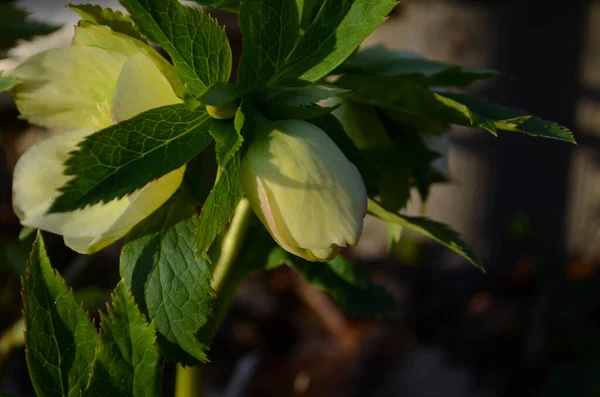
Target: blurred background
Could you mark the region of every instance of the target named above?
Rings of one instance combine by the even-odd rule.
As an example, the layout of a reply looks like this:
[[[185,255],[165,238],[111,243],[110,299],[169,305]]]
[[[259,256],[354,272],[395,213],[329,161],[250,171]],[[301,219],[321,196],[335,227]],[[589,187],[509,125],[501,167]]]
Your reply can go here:
[[[418,51],[430,59],[499,70],[509,76],[471,87],[473,93],[572,128],[579,145],[502,132],[498,138],[480,130],[452,129],[448,165],[454,182],[434,187],[426,209],[429,217],[452,225],[488,265],[485,275],[449,251],[406,234],[394,252],[387,253],[386,226],[369,217],[361,243],[344,254],[392,292],[400,305],[401,317],[393,321],[364,321],[349,316],[325,295],[310,287],[286,268],[246,280],[240,288],[234,306],[210,353],[211,362],[206,375],[207,396],[476,397],[517,396],[600,396],[600,134],[600,1],[571,0],[559,6],[543,0],[402,0],[386,22],[365,43]],[[0,392],[32,397],[23,351],[19,277],[23,272],[33,236],[23,236],[11,206],[11,173],[16,161],[29,145],[53,133],[20,121],[9,93],[0,94],[0,372]],[[79,256],[63,246],[61,237],[45,234],[51,259],[92,314],[102,308],[118,279],[118,243],[93,256]],[[48,35],[32,38],[26,29],[14,49],[0,53],[0,71],[10,72],[23,58],[48,48],[68,45],[77,16],[63,7],[68,1],[19,0],[33,20],[49,24]],[[227,28],[235,55],[241,53],[241,41],[235,15],[213,12]],[[8,15],[0,0],[0,39],[6,39],[9,24],[20,16]],[[166,396],[172,395],[174,367],[166,364],[164,386]],[[418,212],[421,204],[415,195],[408,211]],[[119,8],[115,1],[102,0],[94,3]]]

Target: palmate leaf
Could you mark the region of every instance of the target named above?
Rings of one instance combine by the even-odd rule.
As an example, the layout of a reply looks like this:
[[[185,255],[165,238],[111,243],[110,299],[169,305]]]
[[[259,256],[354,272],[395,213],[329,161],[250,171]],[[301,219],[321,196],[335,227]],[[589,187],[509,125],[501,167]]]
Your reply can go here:
[[[230,120],[211,120],[211,123],[209,131],[215,140],[216,144],[216,156],[218,164],[222,167],[225,167],[241,147],[243,142],[243,137],[234,126],[234,122]],[[238,109],[238,115],[241,113]]]
[[[88,136],[80,143],[77,151],[73,152],[67,162],[66,174],[75,176],[62,188],[62,193],[53,204],[51,212],[69,211],[100,202],[107,202],[117,197],[122,197],[144,186],[149,182],[166,174],[182,166],[205,148],[213,140],[208,132],[210,116],[202,109],[190,110],[183,104],[176,104],[150,110],[141,114]]]
[[[108,309],[108,315],[101,315],[101,340],[96,356],[87,391],[85,397],[125,396],[138,397],[158,397],[162,395],[161,388],[161,370],[159,366],[160,355],[155,342],[156,337],[154,323],[148,324],[135,304],[132,296],[125,282],[121,281],[117,286],[112,297],[112,304]]]
[[[130,17],[117,10],[116,11],[109,8],[104,8],[98,5],[88,4],[69,4],[68,7],[79,15],[83,21],[92,23],[98,25],[105,25],[110,27],[113,31],[121,33],[140,40],[143,40],[142,35],[136,30]]]
[[[478,80],[491,78],[500,76],[500,73],[493,70],[476,68],[449,64],[426,59],[414,52],[403,50],[392,50],[380,44],[363,49],[337,69],[335,73],[356,73],[379,76],[402,76],[411,78],[430,86],[459,87],[466,86]]]
[[[167,51],[171,58],[178,74],[193,95],[201,95],[212,83],[227,82],[230,76],[232,64],[232,54],[225,32],[212,17],[200,10],[182,5],[176,0],[120,0],[123,6],[128,10],[136,24],[146,37]]]
[[[394,299],[383,287],[373,283],[368,274],[339,256],[327,263],[319,263],[309,262],[288,253],[279,247],[275,247],[271,252],[268,259],[267,268],[271,269],[285,263],[295,270],[310,284],[326,292],[347,311],[354,315],[367,318],[393,318],[398,316],[398,308]]]
[[[240,7],[240,21],[244,42],[244,52],[240,61],[238,80],[244,90],[249,91],[259,88],[311,82],[321,79],[343,62],[373,30],[383,22],[386,16],[396,4],[395,0],[325,0],[320,6],[316,15],[300,36],[301,22],[305,19],[299,15],[298,1],[292,0],[242,0]]]
[[[391,77],[348,74],[343,76],[336,81],[336,85],[352,90],[352,100],[361,103],[372,105],[389,110],[393,110],[396,121],[403,119],[409,124],[436,121],[446,125],[456,124],[485,129],[495,135],[498,130],[515,131],[541,137],[558,139],[573,143],[575,142],[572,133],[567,129],[528,115],[524,112],[488,102],[467,95],[444,92],[434,92],[422,84],[411,79],[403,77]]]
[[[38,232],[27,268],[27,273],[23,281],[23,299],[26,330],[26,356],[31,380],[37,395],[41,397],[80,397],[86,388],[96,349],[98,345],[98,336],[95,328],[80,305],[75,300],[72,293],[64,281],[51,266],[40,234]]]
[[[159,336],[158,342],[164,354],[171,359],[191,363],[195,360],[206,361],[206,351],[211,333],[209,320],[213,295],[209,260],[205,254],[196,255],[195,242],[195,233],[197,216],[194,204],[179,192],[153,214],[134,228],[127,237],[121,254],[120,267],[121,274],[130,288],[137,304],[155,323]]]
[[[414,217],[397,214],[389,211],[385,209],[379,204],[372,199],[368,199],[368,213],[377,217],[387,222],[391,222],[395,224],[423,235],[445,246],[464,258],[469,262],[484,271],[482,263],[473,253],[457,232],[453,231],[449,226],[423,217]]]

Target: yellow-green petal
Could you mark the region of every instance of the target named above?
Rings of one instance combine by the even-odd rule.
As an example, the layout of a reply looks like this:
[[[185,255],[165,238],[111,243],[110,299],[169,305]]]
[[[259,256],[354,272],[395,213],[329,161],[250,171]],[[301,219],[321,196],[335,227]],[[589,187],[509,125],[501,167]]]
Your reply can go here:
[[[32,123],[62,130],[96,130],[111,125],[110,105],[113,97],[117,79],[127,58],[124,54],[93,47],[65,47],[46,51],[30,57],[15,69],[13,76],[23,82],[12,90],[16,104],[22,116]]]
[[[46,213],[54,200],[60,193],[59,189],[70,177],[64,175],[64,161],[77,144],[88,132],[84,131],[62,134],[43,141],[31,147],[19,160],[16,165],[13,180],[13,202],[15,209],[23,225],[44,230],[63,235],[67,245],[79,253],[95,252],[123,236],[136,224],[149,215],[167,200],[178,188],[183,177],[184,167],[152,182],[133,194],[104,204],[98,204],[67,213]]]
[[[167,79],[171,85],[173,90],[178,97],[183,98],[184,88],[175,71],[174,67],[162,56],[158,52],[148,45],[141,41],[121,33],[115,32],[107,26],[97,25],[89,23],[81,22],[79,26],[75,27],[75,32],[72,44],[75,46],[91,46],[121,53],[129,58],[141,52],[145,54],[154,62],[161,72]]]
[[[262,125],[262,131],[250,145],[242,166],[242,185],[254,210],[279,244],[288,251],[310,260],[325,261],[335,256],[343,246],[356,244],[362,230],[363,219],[366,214],[366,190],[359,171],[344,155],[324,131],[306,121],[296,120],[285,120]]]
[[[112,114],[114,122],[119,122],[130,118],[145,111],[155,108],[183,102],[174,93],[170,84],[166,78],[151,59],[143,53],[139,53],[130,57],[123,67],[118,80],[112,105]]]

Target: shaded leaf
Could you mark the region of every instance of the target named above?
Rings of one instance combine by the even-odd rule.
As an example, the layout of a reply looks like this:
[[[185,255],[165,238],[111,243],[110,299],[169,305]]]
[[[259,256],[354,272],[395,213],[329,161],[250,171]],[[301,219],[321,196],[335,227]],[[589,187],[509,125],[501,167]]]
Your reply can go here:
[[[227,166],[223,169],[202,208],[199,219],[196,236],[196,246],[199,253],[205,252],[210,246],[217,235],[222,229],[231,219],[239,202],[243,196],[243,192],[240,180],[240,174],[241,156],[239,152],[227,163]]]
[[[232,64],[232,54],[225,32],[212,17],[200,10],[183,5],[176,0],[120,0],[124,7],[128,10],[137,26],[144,34],[148,38],[167,51],[171,58],[179,76],[188,87],[191,93],[195,95],[202,95],[207,88],[213,83],[229,81]]]
[[[110,27],[113,31],[125,34],[136,39],[143,40],[143,38],[140,33],[136,30],[130,17],[117,10],[113,10],[110,8],[104,8],[98,5],[88,4],[70,4],[66,6],[81,16],[82,21],[89,22],[98,25],[105,25]]]
[[[108,307],[108,315],[101,314],[101,338],[88,388],[85,396],[96,396],[101,397],[108,396],[157,397],[162,395],[159,364],[160,356],[155,341],[156,340],[154,323],[148,324],[135,304],[132,296],[125,282],[121,280],[112,295],[112,305]]]
[[[236,100],[240,95],[238,91],[237,86],[227,83],[212,83],[206,90],[203,94],[198,97],[198,100],[205,104],[214,106],[221,105]]]
[[[212,119],[209,131],[215,140],[216,146],[217,162],[221,167],[225,167],[241,147],[244,139],[234,126],[234,122],[230,120],[225,121],[223,120],[216,120]]]
[[[62,189],[62,194],[55,201],[50,211],[55,212],[69,211],[100,202],[108,202],[116,197],[120,198],[141,188],[150,182],[182,166],[205,148],[212,139],[208,132],[210,116],[202,109],[190,110],[183,104],[176,104],[150,110],[88,136],[80,143],[77,151],[73,152],[66,162],[67,167],[64,173],[75,176]]]
[[[368,212],[373,215],[385,221],[394,223],[405,228],[426,236],[450,249],[461,256],[474,265],[484,271],[482,263],[473,253],[457,232],[453,231],[449,226],[423,217],[414,217],[397,214],[386,210],[379,204],[370,198],[368,201]]]
[[[182,356],[180,349],[199,361],[207,361],[206,355],[210,334],[211,303],[214,295],[211,286],[211,275],[208,257],[204,254],[197,256],[195,246],[196,213],[194,205],[182,194],[176,194],[156,212],[135,227],[128,235],[121,254],[120,267],[121,274],[129,286],[135,299],[141,310],[155,322],[157,331],[163,336],[159,340],[162,351],[167,357],[180,361],[190,359]]]
[[[310,85],[312,86],[294,87],[286,87],[275,90],[271,92],[267,95],[267,101],[270,103],[275,104],[295,106],[302,106],[311,105],[317,102],[331,97],[349,92],[348,90],[334,86],[322,85]]]
[[[80,305],[75,300],[64,280],[51,267],[40,232],[37,234],[27,269],[27,274],[23,281],[23,293],[24,315],[26,326],[26,355],[30,376],[37,395],[41,397],[51,397],[58,396],[79,397],[86,388],[98,342],[98,336],[95,328]]]
[[[197,3],[203,6],[214,8],[217,8],[222,10],[231,12],[235,13],[239,12],[240,0],[193,0]]]

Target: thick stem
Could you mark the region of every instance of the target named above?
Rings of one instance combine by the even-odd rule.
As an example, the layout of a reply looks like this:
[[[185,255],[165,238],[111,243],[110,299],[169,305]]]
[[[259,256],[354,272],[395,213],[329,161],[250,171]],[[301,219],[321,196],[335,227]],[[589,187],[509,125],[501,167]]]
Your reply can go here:
[[[176,376],[175,397],[202,397],[204,394],[202,374],[203,366],[189,366],[185,367],[178,363],[176,371]]]

